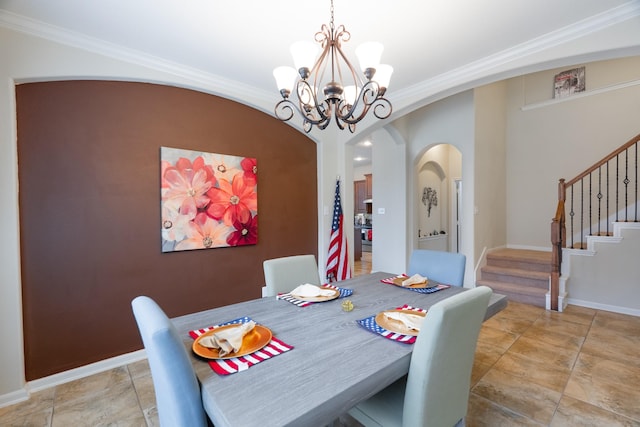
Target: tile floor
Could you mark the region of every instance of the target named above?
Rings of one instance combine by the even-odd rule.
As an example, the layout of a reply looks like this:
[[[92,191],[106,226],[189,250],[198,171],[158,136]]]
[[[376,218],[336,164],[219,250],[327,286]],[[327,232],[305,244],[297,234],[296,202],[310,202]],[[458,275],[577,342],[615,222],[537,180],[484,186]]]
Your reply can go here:
[[[640,426],[640,317],[631,316],[573,306],[569,306],[564,313],[549,312],[537,307],[511,302],[506,309],[484,323],[479,338],[472,377],[467,426]],[[158,426],[152,382],[146,361],[141,361],[36,393],[28,401],[0,409],[0,426],[65,426]],[[335,426],[359,426],[356,422],[343,414]]]

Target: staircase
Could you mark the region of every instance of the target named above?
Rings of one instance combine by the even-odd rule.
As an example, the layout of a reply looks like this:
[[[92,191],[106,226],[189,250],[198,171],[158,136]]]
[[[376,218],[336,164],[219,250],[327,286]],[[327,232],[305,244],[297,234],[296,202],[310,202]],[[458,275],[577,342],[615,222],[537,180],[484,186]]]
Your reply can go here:
[[[546,294],[549,289],[549,283],[551,268],[551,252],[516,249],[499,249],[487,254],[487,264],[481,268],[481,273],[476,285],[484,285],[490,287],[494,292],[508,296],[508,300],[539,306],[545,308],[546,304]]]

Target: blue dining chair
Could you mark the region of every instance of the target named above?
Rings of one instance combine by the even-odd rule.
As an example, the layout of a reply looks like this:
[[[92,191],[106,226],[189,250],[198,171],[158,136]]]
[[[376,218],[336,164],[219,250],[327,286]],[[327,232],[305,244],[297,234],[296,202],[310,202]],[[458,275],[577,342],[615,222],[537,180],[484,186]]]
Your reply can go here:
[[[266,260],[263,262],[266,290],[265,296],[275,296],[279,293],[285,293],[294,289],[299,285],[307,283],[318,286],[322,284],[319,276],[317,263],[314,255],[297,255]]]
[[[485,316],[492,292],[490,288],[482,286],[452,296],[435,304],[429,309],[415,343],[411,358],[408,375],[397,381],[367,400],[360,403],[350,410],[349,414],[366,427],[373,426],[396,427],[451,427],[455,425],[463,426],[468,404],[470,381],[478,335]]]
[[[207,416],[203,408],[200,387],[188,355],[182,341],[170,320],[154,300],[146,296],[138,296],[132,302],[133,311],[147,355],[154,387],[160,424],[164,427],[206,427],[208,423]]]
[[[458,253],[419,249],[415,249],[411,254],[408,271],[409,276],[417,274],[430,278],[438,282],[455,286],[463,286],[464,280],[466,257],[464,254]]]

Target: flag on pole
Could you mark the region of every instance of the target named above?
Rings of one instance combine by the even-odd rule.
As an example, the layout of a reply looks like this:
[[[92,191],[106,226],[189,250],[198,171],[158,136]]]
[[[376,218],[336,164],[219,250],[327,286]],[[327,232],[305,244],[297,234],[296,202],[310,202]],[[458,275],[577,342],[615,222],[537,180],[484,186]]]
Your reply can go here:
[[[343,231],[343,213],[340,194],[340,179],[338,178],[336,184],[333,217],[331,234],[328,253],[326,273],[328,282],[345,280],[351,277],[351,272],[349,264],[347,242],[346,237]]]

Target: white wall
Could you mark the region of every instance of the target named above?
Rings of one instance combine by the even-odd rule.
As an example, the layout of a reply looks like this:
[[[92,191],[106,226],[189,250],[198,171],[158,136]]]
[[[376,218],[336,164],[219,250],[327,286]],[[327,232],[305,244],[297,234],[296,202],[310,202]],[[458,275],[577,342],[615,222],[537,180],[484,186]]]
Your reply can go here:
[[[640,315],[640,288],[639,284],[640,266],[637,259],[640,252],[640,224],[636,223],[621,224],[620,242],[595,242],[591,248],[596,252],[593,256],[577,255],[564,255],[564,262],[570,264],[570,274],[567,284],[569,303],[637,315]]]
[[[478,88],[474,90],[475,112],[475,174],[473,178],[475,184],[474,205],[474,222],[475,226],[474,243],[475,255],[479,256],[485,248],[489,249],[506,245],[506,229],[507,225],[506,206],[506,189],[507,185],[506,168],[506,142],[505,138],[506,116],[506,82],[500,82]]]
[[[557,201],[557,183],[560,178],[571,179],[640,132],[640,84],[598,93],[597,90],[628,82],[640,83],[640,57],[623,59],[586,64],[586,76],[587,90],[593,96],[574,96],[563,102],[553,102],[553,76],[570,66],[507,80],[507,91],[506,161],[507,169],[507,241],[510,246],[523,246],[550,249],[550,222],[555,213]]]
[[[383,271],[397,274],[405,271],[406,219],[407,194],[406,189],[406,164],[405,160],[406,144],[389,133],[386,128],[373,133],[372,138],[373,148],[372,153],[373,191],[373,208],[372,221],[374,225],[372,248],[372,271]]]
[[[474,134],[475,130],[473,91],[466,91],[420,109],[408,115],[394,124],[407,139],[407,164],[411,166],[407,167],[407,236],[407,253],[418,246],[417,230],[414,225],[418,223],[416,218],[418,205],[421,201],[421,192],[417,181],[419,162],[426,150],[438,144],[452,144],[461,154],[462,163],[461,177],[464,183],[462,215],[462,252],[468,257],[465,275],[465,284],[473,284],[472,274],[475,257],[473,246],[474,230],[473,220],[474,192]]]

